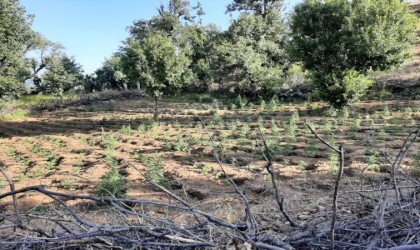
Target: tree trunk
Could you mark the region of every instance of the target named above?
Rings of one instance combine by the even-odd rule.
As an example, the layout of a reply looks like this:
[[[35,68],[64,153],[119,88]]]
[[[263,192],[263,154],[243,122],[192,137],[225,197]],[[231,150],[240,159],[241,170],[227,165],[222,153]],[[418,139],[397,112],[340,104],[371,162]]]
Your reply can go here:
[[[155,122],[158,122],[159,111],[158,108],[158,100],[159,102],[158,98],[155,98],[155,107],[154,114],[154,118],[153,118]]]
[[[139,90],[141,90],[141,86],[139,81],[136,82],[137,88]]]

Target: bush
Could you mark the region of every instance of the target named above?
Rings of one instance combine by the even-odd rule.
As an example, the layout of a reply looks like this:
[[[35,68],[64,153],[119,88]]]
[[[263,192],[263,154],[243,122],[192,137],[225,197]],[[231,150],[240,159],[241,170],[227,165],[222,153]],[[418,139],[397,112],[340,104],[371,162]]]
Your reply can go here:
[[[338,0],[323,1],[319,0],[308,0],[297,6],[291,22],[292,40],[290,52],[295,61],[301,61],[305,69],[311,71],[313,84],[323,100],[330,102],[334,106],[340,108],[356,101],[365,93],[368,87],[372,85],[372,81],[366,78],[365,73],[373,71],[382,71],[400,65],[410,57],[410,52],[416,41],[416,29],[418,18],[412,14],[409,5],[400,0],[360,0],[356,1]]]
[[[363,74],[359,73],[354,70],[346,70],[348,71],[329,73],[331,74],[320,75],[313,80],[314,86],[320,98],[327,101],[336,108],[340,109],[344,107],[352,104],[359,100],[365,94],[367,90],[373,83],[373,81]]]
[[[6,77],[0,76],[0,98],[6,98],[4,97],[13,98],[17,98],[21,96],[21,95],[25,93],[25,88],[23,84],[16,79],[12,77]]]

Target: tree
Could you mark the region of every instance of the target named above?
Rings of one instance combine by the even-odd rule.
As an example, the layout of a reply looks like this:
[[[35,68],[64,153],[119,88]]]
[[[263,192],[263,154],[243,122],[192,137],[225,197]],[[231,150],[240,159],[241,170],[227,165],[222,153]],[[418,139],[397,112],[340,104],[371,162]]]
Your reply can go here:
[[[327,101],[338,108],[348,105],[358,100],[373,82],[367,79],[366,75],[369,71],[384,70],[402,64],[410,55],[412,46],[416,37],[416,28],[417,18],[411,14],[407,5],[398,0],[330,0],[326,1],[316,0],[307,0],[296,7],[291,23],[292,35],[292,41],[291,52],[294,59],[301,62],[305,68],[311,71],[314,86],[322,99]]]
[[[130,37],[125,41],[124,45],[117,54],[121,56],[121,62],[122,72],[130,82],[137,82],[142,85],[142,88],[155,99],[155,112],[154,119],[158,120],[158,102],[162,95],[172,94],[179,91],[182,87],[189,86],[196,79],[208,82],[208,66],[204,49],[206,38],[205,32],[203,28],[195,22],[197,16],[201,18],[204,13],[200,4],[192,8],[189,1],[179,0],[170,0],[168,6],[161,5],[158,9],[158,15],[148,20],[139,20],[129,27]],[[196,10],[196,16],[191,14],[191,10]]]
[[[123,60],[122,56],[115,55],[110,58],[105,60],[102,67],[95,71],[96,76],[97,86],[95,90],[97,91],[101,90],[105,88],[112,89],[127,90],[130,86],[130,88],[134,88],[132,84],[130,85],[126,75],[123,72],[123,68],[124,66],[122,62]],[[133,79],[136,77],[132,77]]]
[[[268,16],[274,12],[278,12],[280,11],[283,4],[283,0],[234,0],[233,3],[229,4],[227,8],[227,12],[232,12],[236,11],[245,12],[251,12],[256,15],[261,16],[264,20]]]
[[[288,61],[288,57],[285,52],[286,28],[281,17],[280,6],[282,1],[235,1],[228,7],[228,11],[238,10],[243,12],[237,20],[233,21],[227,32],[225,33],[225,37],[214,50],[214,56],[218,59],[213,59],[214,64],[213,67],[223,78],[219,80],[225,84],[233,83],[233,91],[250,96],[255,97],[263,95],[272,95],[274,89],[281,87],[287,70]]]
[[[34,84],[38,89],[38,91],[42,91],[42,80],[39,76],[40,72],[42,72],[52,61],[54,57],[58,57],[60,55],[61,51],[64,47],[58,43],[54,43],[46,39],[42,35],[38,34],[34,39],[34,42],[32,46],[34,51],[31,53],[32,57],[25,59],[31,71],[30,77]]]
[[[26,77],[28,77],[30,73],[26,66],[24,57],[27,52],[32,49],[37,34],[31,28],[33,16],[27,15],[25,9],[20,5],[18,0],[1,0],[0,3],[0,86],[0,98],[8,95],[11,96],[18,96],[24,90],[23,83]]]
[[[64,92],[82,87],[83,83],[83,71],[81,66],[76,62],[74,58],[71,58],[65,55],[55,57],[51,58],[49,65],[46,67],[47,71],[42,75],[43,83],[42,87],[46,93],[56,94],[60,96],[62,100]]]
[[[153,34],[149,34],[144,41],[130,40],[126,49],[130,50],[130,54],[135,54],[136,62],[136,68],[138,71],[139,80],[143,83],[143,87],[149,95],[153,97],[155,101],[155,108],[154,119],[158,121],[158,102],[163,95],[174,93],[184,85],[191,81],[191,73],[188,69],[190,61],[184,51],[179,48],[174,44],[172,39],[163,33],[155,33]]]

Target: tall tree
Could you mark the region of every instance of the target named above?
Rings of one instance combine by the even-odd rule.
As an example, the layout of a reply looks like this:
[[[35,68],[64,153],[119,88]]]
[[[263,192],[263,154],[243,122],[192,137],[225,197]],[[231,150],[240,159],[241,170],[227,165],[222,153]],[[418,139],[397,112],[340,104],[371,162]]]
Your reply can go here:
[[[415,41],[417,18],[410,11],[407,4],[397,0],[330,0],[326,1],[316,0],[307,0],[296,7],[291,23],[292,33],[292,53],[295,59],[302,62],[304,67],[312,72],[314,85],[323,100],[328,101],[334,106],[339,108],[348,105],[360,98],[372,82],[364,76],[370,70],[384,70],[402,64],[410,55],[412,46]]]
[[[202,59],[202,55],[198,51],[203,45],[206,38],[202,28],[195,21],[196,17],[192,13],[194,10],[200,18],[204,13],[199,5],[192,7],[189,1],[179,0],[170,0],[167,6],[161,5],[158,9],[158,15],[153,17],[149,20],[139,20],[129,27],[130,35],[120,50],[122,71],[130,82],[139,82],[146,91],[154,97],[156,102],[156,109],[155,120],[158,116],[157,109],[158,101],[163,94],[168,94],[173,93],[181,87],[186,85],[191,82],[193,71],[197,68],[192,65]],[[162,46],[161,54],[154,46]],[[167,59],[167,61],[158,62],[156,58]],[[153,69],[155,67],[166,72],[159,72]],[[179,81],[183,78],[184,82]]]
[[[46,93],[56,94],[60,96],[61,99],[63,99],[64,92],[74,89],[83,87],[83,71],[81,66],[76,62],[74,58],[63,55],[55,57],[51,58],[49,65],[46,67],[47,71],[42,75],[43,83],[42,87]]]
[[[233,91],[248,95],[257,96],[270,94],[275,88],[279,88],[284,80],[284,73],[288,64],[288,60],[285,51],[284,46],[286,39],[286,29],[281,16],[280,8],[282,1],[235,1],[228,7],[228,11],[233,11],[237,10],[242,12],[238,19],[233,21],[220,45],[216,46],[214,56],[219,59],[214,61],[213,67],[220,75],[225,76],[219,81],[229,86],[233,84]]]
[[[118,55],[114,55],[110,58],[105,60],[102,67],[95,71],[96,76],[96,80],[100,89],[94,89],[97,90],[101,90],[106,88],[109,89],[113,89],[126,90],[130,87],[131,88],[134,86],[129,86],[126,75],[123,72],[122,57]]]
[[[152,34],[149,34],[144,41],[131,40],[127,48],[135,55],[139,79],[143,84],[142,88],[145,89],[148,94],[154,98],[155,102],[155,108],[154,119],[158,121],[158,106],[160,98],[164,95],[174,93],[191,80],[191,75],[188,69],[190,61],[187,55],[174,44],[172,39],[163,33],[156,33]]]
[[[7,95],[17,96],[23,89],[23,82],[30,74],[26,67],[24,57],[27,52],[32,49],[37,34],[30,28],[33,20],[33,16],[27,14],[24,8],[20,5],[18,0],[1,0],[0,3],[0,86],[0,97]]]
[[[265,20],[271,13],[276,12],[280,12],[283,4],[283,0],[234,0],[233,3],[229,4],[227,8],[227,12],[232,12],[236,11],[243,12],[250,12],[256,15],[262,16]]]

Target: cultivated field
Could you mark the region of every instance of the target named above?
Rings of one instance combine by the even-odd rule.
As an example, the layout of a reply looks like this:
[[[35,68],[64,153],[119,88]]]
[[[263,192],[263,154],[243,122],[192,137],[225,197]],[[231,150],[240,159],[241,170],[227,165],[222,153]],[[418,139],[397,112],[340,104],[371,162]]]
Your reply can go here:
[[[153,102],[144,96],[133,99],[106,101],[49,112],[45,111],[22,121],[0,122],[1,137],[0,148],[1,161],[18,188],[34,185],[44,185],[49,189],[68,193],[98,194],[98,184],[110,167],[106,156],[110,153],[117,158],[119,171],[127,179],[128,197],[166,201],[166,195],[145,181],[145,175],[158,171],[154,181],[166,184],[169,188],[198,206],[220,216],[230,222],[241,220],[244,215],[242,210],[237,210],[241,203],[214,156],[219,157],[227,173],[246,194],[258,213],[265,214],[268,222],[271,216],[278,216],[268,174],[263,167],[265,163],[261,150],[263,146],[261,131],[275,160],[274,164],[282,193],[287,200],[286,209],[300,220],[320,219],[319,212],[330,209],[331,197],[338,167],[336,154],[319,142],[306,126],[305,121],[310,122],[319,134],[328,141],[336,145],[343,144],[346,153],[345,176],[342,183],[342,190],[372,189],[388,177],[384,168],[386,161],[383,152],[393,155],[397,153],[409,133],[419,126],[420,114],[420,101],[398,100],[361,102],[352,109],[340,114],[331,111],[323,103],[297,102],[293,103],[272,101],[262,105],[248,105],[242,108],[233,106],[227,101],[196,102],[173,99],[163,101],[161,105],[161,118],[159,123],[151,122],[153,111]],[[403,171],[419,177],[420,173],[420,153],[418,144],[414,144],[408,152],[402,166]],[[339,203],[340,213],[361,213],[364,208],[360,206],[360,200],[341,195]],[[47,206],[52,200],[36,194],[20,197],[20,204],[29,209],[38,206]],[[2,178],[2,192],[9,190],[6,181]],[[108,145],[115,145],[111,153]]]

